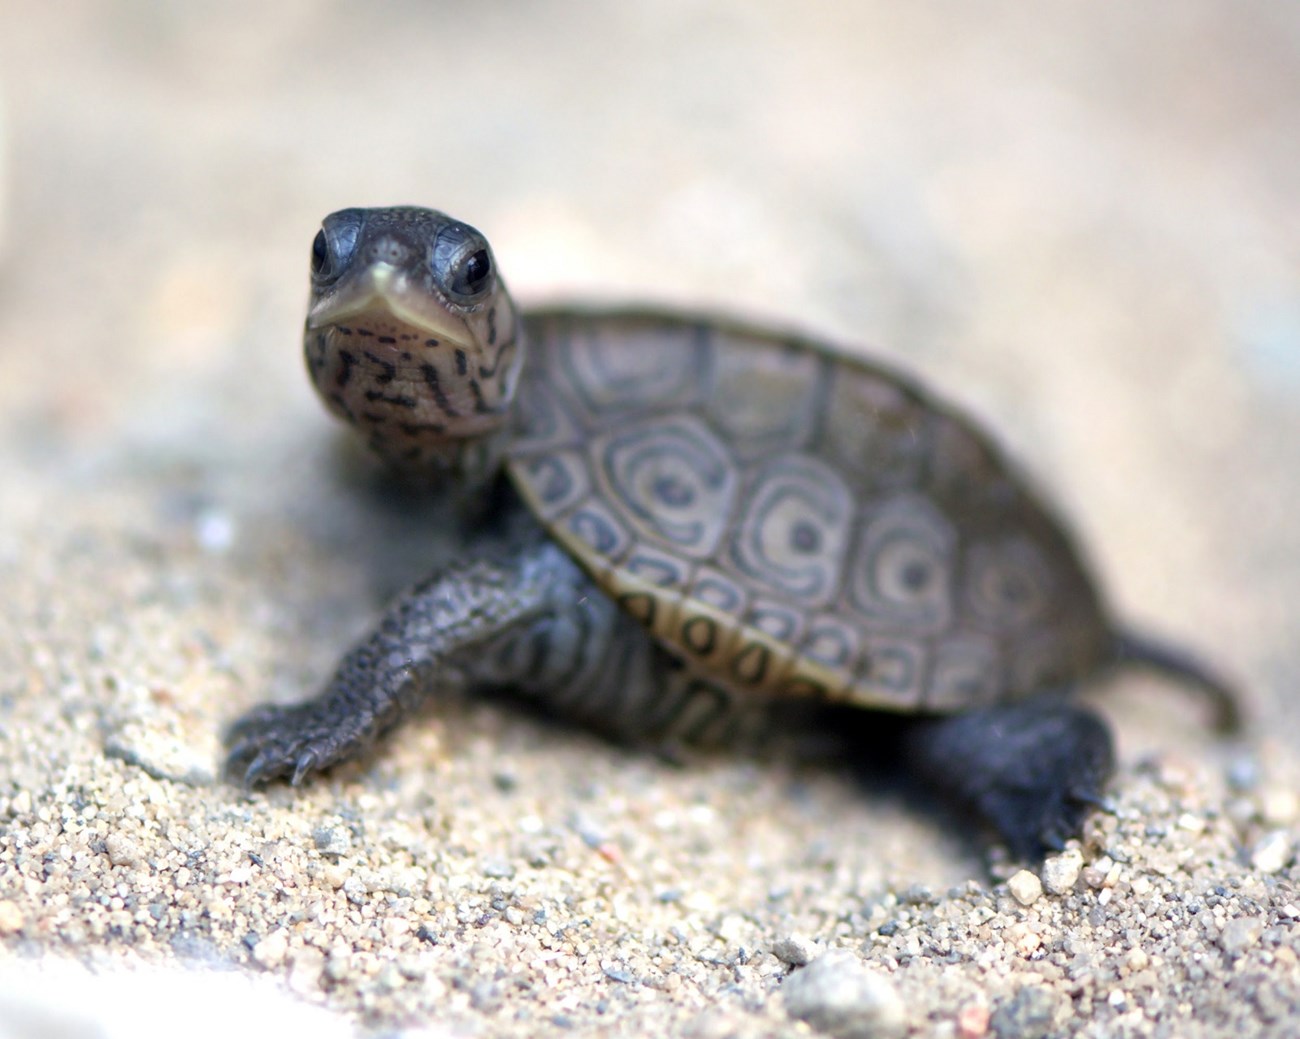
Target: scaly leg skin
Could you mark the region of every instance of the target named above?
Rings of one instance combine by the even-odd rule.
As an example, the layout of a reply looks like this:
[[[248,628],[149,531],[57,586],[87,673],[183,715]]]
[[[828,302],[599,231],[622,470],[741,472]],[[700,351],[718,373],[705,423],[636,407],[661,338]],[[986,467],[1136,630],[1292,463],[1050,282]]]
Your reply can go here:
[[[506,688],[534,696],[549,710],[628,739],[694,738],[732,714],[726,694],[694,679],[594,585],[562,550],[541,538],[524,537],[511,552],[451,568],[401,597],[387,612],[377,630],[343,658],[332,680],[317,698],[298,705],[263,705],[237,721],[228,733],[227,774],[249,787],[287,776],[295,786],[311,774],[357,756],[412,713],[430,695],[483,687]]]
[[[1053,698],[1042,698],[918,722],[906,730],[903,749],[907,766],[930,786],[972,807],[997,830],[1015,856],[1039,862],[1049,850],[1059,850],[1070,837],[1078,834],[1088,810],[1099,804],[1102,789],[1113,768],[1112,739],[1104,722],[1091,712]]]

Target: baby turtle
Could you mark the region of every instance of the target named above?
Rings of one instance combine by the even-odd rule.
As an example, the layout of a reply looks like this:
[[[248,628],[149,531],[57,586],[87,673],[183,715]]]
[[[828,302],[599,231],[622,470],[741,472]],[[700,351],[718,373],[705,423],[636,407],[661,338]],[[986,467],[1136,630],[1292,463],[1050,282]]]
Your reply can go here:
[[[325,403],[395,466],[420,472],[479,511],[460,558],[398,600],[314,701],[255,709],[232,728],[229,770],[249,786],[285,776],[293,782],[356,755],[436,691],[503,686],[536,698],[549,709],[635,740],[708,740],[752,713],[745,706],[793,699],[911,715],[897,737],[904,761],[927,780],[974,807],[1020,855],[1033,856],[1075,834],[1112,768],[1112,742],[1103,721],[1062,694],[1116,664],[1139,663],[1176,675],[1212,698],[1225,727],[1235,721],[1234,700],[1224,684],[1180,654],[1117,629],[1064,529],[984,433],[909,379],[797,336],[697,316],[623,309],[517,313],[482,233],[440,212],[418,208],[345,209],[327,217],[313,243],[305,349],[310,375]]]

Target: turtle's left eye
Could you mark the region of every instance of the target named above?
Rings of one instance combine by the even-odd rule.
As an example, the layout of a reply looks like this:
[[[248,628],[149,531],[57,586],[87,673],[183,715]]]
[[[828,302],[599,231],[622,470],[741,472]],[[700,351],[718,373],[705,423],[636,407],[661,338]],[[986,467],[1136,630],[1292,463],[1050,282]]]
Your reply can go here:
[[[486,249],[478,249],[457,265],[450,287],[454,293],[467,296],[478,295],[486,286],[492,272],[492,266],[490,256]]]
[[[467,225],[452,222],[440,231],[430,251],[430,267],[442,290],[457,303],[474,303],[491,288],[493,273],[493,263],[490,251],[482,235]]]

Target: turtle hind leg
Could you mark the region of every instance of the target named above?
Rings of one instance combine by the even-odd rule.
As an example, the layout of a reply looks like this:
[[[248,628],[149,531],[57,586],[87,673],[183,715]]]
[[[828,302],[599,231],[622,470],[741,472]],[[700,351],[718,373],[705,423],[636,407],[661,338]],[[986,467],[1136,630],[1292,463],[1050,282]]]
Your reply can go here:
[[[1099,803],[1102,789],[1114,766],[1111,734],[1102,720],[1091,712],[1053,698],[1041,698],[938,718],[918,719],[903,730],[901,750],[905,766],[922,781],[946,797],[970,806],[995,828],[1016,857],[1037,861],[1079,832],[1087,812]]]

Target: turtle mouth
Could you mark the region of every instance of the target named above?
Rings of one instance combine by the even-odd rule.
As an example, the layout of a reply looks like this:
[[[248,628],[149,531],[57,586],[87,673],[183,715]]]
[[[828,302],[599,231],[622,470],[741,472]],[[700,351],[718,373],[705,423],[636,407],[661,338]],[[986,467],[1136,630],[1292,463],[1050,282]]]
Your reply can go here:
[[[390,329],[404,329],[408,332],[400,338],[464,346],[469,338],[464,320],[448,312],[446,305],[413,282],[407,273],[387,262],[372,263],[360,276],[348,279],[314,302],[308,312],[306,326],[309,331],[317,331],[340,325],[380,325]]]

